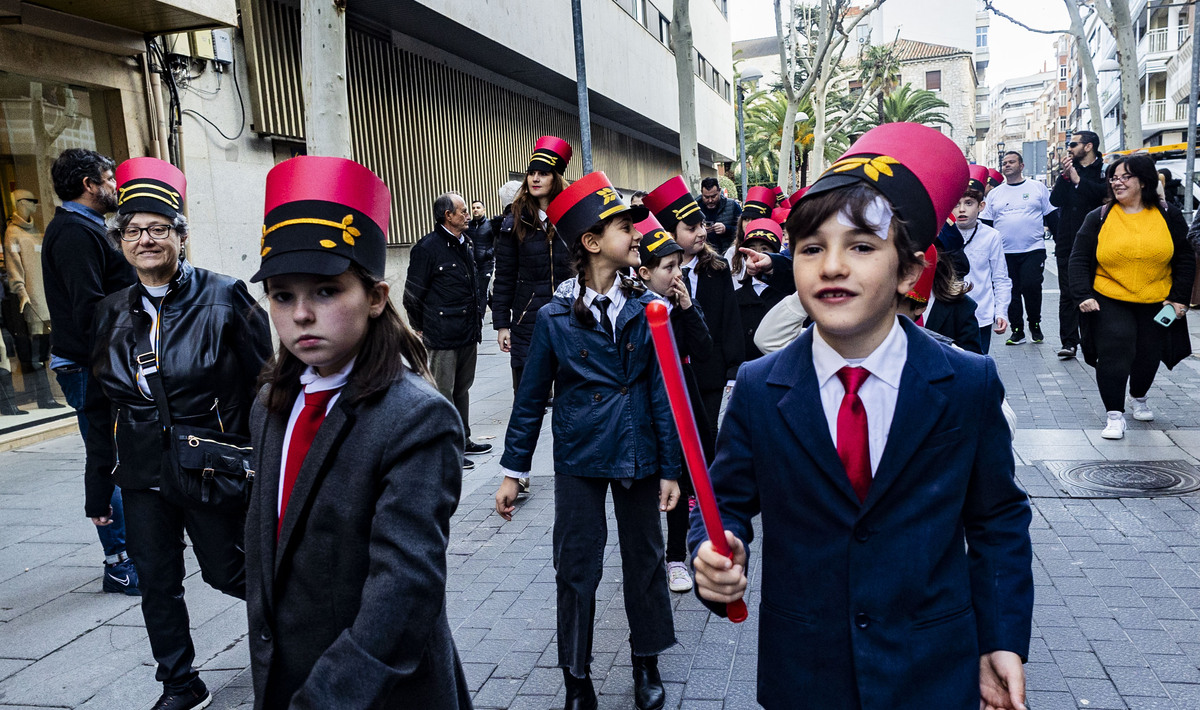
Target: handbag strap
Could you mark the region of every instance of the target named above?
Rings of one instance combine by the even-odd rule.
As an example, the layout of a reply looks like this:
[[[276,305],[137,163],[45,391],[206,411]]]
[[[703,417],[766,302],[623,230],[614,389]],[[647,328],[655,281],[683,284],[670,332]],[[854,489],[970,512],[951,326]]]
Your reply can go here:
[[[150,342],[150,330],[148,329],[138,338],[137,349],[142,352],[135,358],[158,409],[163,430],[169,430],[172,425],[172,421],[169,410],[167,396],[162,382],[158,364],[158,356]],[[151,328],[155,327],[152,322]]]

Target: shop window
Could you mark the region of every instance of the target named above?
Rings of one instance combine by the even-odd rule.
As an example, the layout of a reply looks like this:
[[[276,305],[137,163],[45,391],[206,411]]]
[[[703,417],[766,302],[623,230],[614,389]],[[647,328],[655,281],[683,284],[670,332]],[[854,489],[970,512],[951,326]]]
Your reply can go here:
[[[28,305],[9,288],[7,297],[0,301],[0,432],[63,416],[74,416],[70,408],[44,406],[54,403],[61,404],[65,401],[49,367],[50,325],[40,267],[41,240],[47,224],[53,217],[57,202],[49,169],[61,152],[70,148],[87,148],[111,156],[108,108],[104,92],[0,72],[0,198],[5,224],[0,247],[4,255],[3,278],[18,272],[22,273]],[[3,414],[14,406],[29,414]]]

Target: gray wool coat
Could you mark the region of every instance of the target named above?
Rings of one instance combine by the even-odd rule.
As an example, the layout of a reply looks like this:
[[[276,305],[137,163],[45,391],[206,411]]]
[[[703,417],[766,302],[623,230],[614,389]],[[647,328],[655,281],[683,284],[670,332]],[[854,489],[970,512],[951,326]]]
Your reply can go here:
[[[451,517],[458,504],[461,486],[463,434],[460,419],[451,404],[419,376],[407,372],[387,390],[351,406],[347,389],[327,414],[297,477],[277,542],[277,510],[283,445],[288,416],[266,411],[264,388],[251,412],[251,428],[258,474],[247,515],[246,550],[249,635],[256,708],[412,708],[458,710],[472,705],[445,611],[446,553]]]

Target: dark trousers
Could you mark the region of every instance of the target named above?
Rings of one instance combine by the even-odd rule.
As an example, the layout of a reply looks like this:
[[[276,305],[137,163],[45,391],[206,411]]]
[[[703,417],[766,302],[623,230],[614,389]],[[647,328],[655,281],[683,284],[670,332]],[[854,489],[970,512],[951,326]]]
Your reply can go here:
[[[1061,254],[1056,248],[1057,277],[1059,288],[1059,330],[1062,347],[1067,348],[1079,347],[1080,342],[1078,304],[1070,297],[1069,268],[1070,249]]]
[[[675,508],[666,513],[667,531],[665,558],[667,562],[684,562],[687,558],[686,540],[690,524],[689,497],[695,493],[685,464],[678,483],[680,487],[680,498]]]
[[[86,444],[89,429],[88,420],[83,410],[88,386],[99,386],[90,379],[88,369],[80,366],[68,366],[60,368],[56,371],[56,378],[69,405],[75,409],[81,436]],[[99,539],[103,547],[107,565],[116,563],[122,553],[126,553],[126,532],[124,520],[123,503],[120,487],[114,486],[114,491],[110,503],[112,510],[110,526],[96,526]]]
[[[700,395],[702,401],[713,441],[717,441],[718,425],[722,401],[724,394],[724,386],[713,390],[701,390]],[[704,425],[701,421],[697,425]]]
[[[218,509],[206,510],[185,509],[167,502],[158,491],[124,489],[129,554],[137,569],[142,596],[141,607],[153,654],[158,665],[155,678],[171,690],[184,690],[199,674],[192,666],[195,652],[189,629],[189,615],[184,599],[184,530],[191,541],[205,582],[214,588],[238,599],[245,599],[244,511],[239,508],[231,510]]]
[[[513,390],[515,395],[518,389],[524,369],[524,366],[517,366],[515,365],[511,367],[512,372]]]
[[[1126,386],[1131,397],[1144,397],[1152,384],[1159,365],[1168,330],[1152,319],[1163,308],[1160,302],[1142,304],[1120,301],[1097,295],[1100,311],[1092,314],[1097,354],[1096,379],[1102,400],[1107,411],[1124,411]]]
[[[622,564],[622,584],[632,652],[640,657],[657,655],[675,644],[672,609],[665,571],[663,541],[658,507],[659,479],[655,477],[633,481],[571,476],[559,473],[555,475],[555,515],[553,537],[553,556],[557,588],[557,637],[559,666],[567,669],[577,678],[584,678],[591,662],[597,588],[602,578],[607,532],[606,496],[611,486]]]
[[[438,390],[454,405],[462,421],[465,437],[468,442],[471,436],[469,420],[469,392],[475,377],[477,359],[478,345],[473,343],[469,345],[454,349],[428,351],[430,368]]]
[[[987,355],[989,352],[993,333],[992,326],[984,326],[980,328],[980,338],[981,354]]]
[[[1012,286],[1012,298],[1008,312],[1010,325],[1015,329],[1024,330],[1022,300],[1024,300],[1024,310],[1028,315],[1029,323],[1040,323],[1041,317],[1043,272],[1046,256],[1045,248],[1023,253],[1006,253],[1005,257]]]

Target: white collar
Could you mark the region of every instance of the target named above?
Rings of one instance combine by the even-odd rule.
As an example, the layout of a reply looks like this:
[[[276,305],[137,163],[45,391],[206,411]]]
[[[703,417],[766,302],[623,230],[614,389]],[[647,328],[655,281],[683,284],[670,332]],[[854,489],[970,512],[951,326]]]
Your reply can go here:
[[[612,287],[603,295],[607,297],[613,306],[623,303],[625,299],[624,293],[621,289],[621,281],[618,275],[614,280]],[[596,298],[602,295],[590,287],[585,287],[584,298],[585,305],[590,308]]]
[[[859,366],[865,368],[873,375],[892,387],[899,388],[902,373],[907,357],[907,336],[897,317],[889,333],[881,344],[869,355],[860,361],[848,361],[833,349],[821,336],[818,327],[814,325],[812,347],[813,361],[818,387],[821,387],[844,366]]]
[[[696,266],[698,265],[698,260],[699,254],[693,256],[692,259],[685,264],[681,265],[681,268],[688,268],[694,271]]]
[[[355,364],[356,358],[355,356],[340,370],[328,376],[322,377],[313,366],[308,366],[299,378],[304,391],[313,393],[342,388],[346,384]]]

